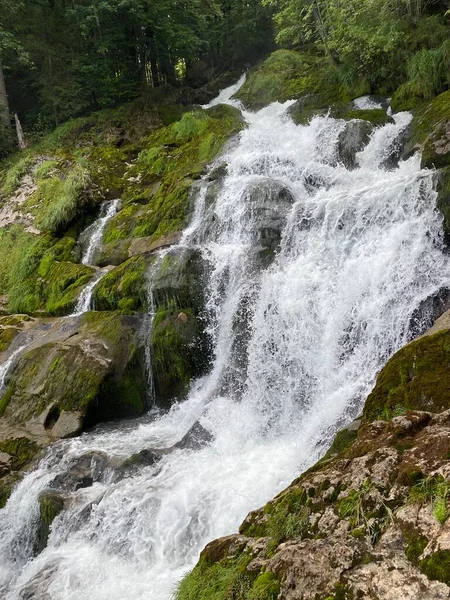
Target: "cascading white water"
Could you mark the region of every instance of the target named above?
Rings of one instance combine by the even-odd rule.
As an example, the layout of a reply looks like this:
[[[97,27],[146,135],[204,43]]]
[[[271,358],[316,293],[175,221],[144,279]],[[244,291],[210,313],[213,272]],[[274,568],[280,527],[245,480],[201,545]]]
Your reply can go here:
[[[96,286],[100,280],[107,271],[107,269],[100,269],[95,274],[93,278],[89,283],[82,291],[78,299],[77,303],[73,312],[70,316],[74,317],[76,316],[80,316],[91,309],[92,300],[93,292]]]
[[[61,600],[168,600],[178,579],[194,564],[202,547],[211,539],[235,531],[248,511],[264,503],[319,457],[338,424],[357,415],[380,367],[389,356],[407,340],[409,318],[419,303],[450,281],[450,265],[441,250],[441,219],[436,211],[430,171],[421,170],[419,157],[413,157],[386,171],[386,155],[410,118],[405,112],[395,116],[395,122],[376,130],[366,148],[357,155],[358,167],[350,172],[338,161],[337,147],[346,123],[326,117],[314,118],[309,126],[295,126],[286,115],[287,105],[273,104],[257,113],[244,113],[249,125],[224,158],[228,169],[214,203],[206,195],[207,180],[201,183],[194,217],[179,245],[198,248],[210,265],[207,292],[207,309],[215,356],[210,374],[194,382],[187,399],[163,415],[156,413],[135,422],[110,426],[52,446],[40,465],[19,484],[0,516],[0,589],[7,600],[22,598]],[[88,453],[109,455],[109,462],[92,486],[70,492],[66,510],[54,520],[47,548],[31,561],[33,526],[37,513],[37,496],[54,477],[67,472],[74,460]],[[114,464],[142,449],[172,447],[198,421],[213,438],[202,447],[180,448],[163,455],[159,462],[120,474]],[[281,247],[272,261],[264,262],[267,253],[260,244],[267,228],[267,218],[281,227]],[[248,325],[238,321],[244,307]],[[19,552],[17,539],[27,541]]]
[[[93,261],[95,257],[95,254],[102,240],[104,231],[107,224],[114,216],[117,212],[121,201],[117,199],[110,202],[104,202],[101,207],[100,212],[100,217],[93,223],[81,234],[81,238],[86,239],[87,243],[82,256],[82,264],[89,265],[94,264]]]
[[[82,256],[82,264],[88,265],[92,264],[103,238],[104,231],[107,224],[114,216],[118,211],[121,200],[117,199],[111,202],[104,202],[101,207],[100,216],[97,220],[84,230],[80,237],[86,240],[86,246]],[[70,316],[79,316],[90,310],[92,302],[92,297],[94,289],[100,280],[107,271],[106,269],[101,269],[95,275],[89,284],[82,290],[75,308],[73,312]]]
[[[5,362],[0,365],[0,390],[2,389],[5,383],[6,377],[12,367],[19,356],[26,348],[26,344],[23,344],[11,353]]]

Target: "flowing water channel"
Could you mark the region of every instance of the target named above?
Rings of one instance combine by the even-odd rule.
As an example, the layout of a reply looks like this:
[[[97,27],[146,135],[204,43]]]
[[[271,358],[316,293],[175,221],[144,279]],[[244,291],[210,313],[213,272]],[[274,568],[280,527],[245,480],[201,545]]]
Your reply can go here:
[[[441,218],[436,209],[431,173],[421,169],[419,156],[397,161],[392,158],[411,115],[399,112],[393,122],[375,130],[365,148],[356,154],[352,170],[340,162],[339,149],[346,122],[326,117],[313,118],[310,124],[296,126],[286,113],[290,104],[274,104],[256,113],[243,112],[248,125],[211,170],[225,162],[226,174],[218,178],[206,177],[198,184],[195,212],[178,248],[198,249],[209,266],[206,298],[209,332],[215,351],[210,373],[194,382],[187,398],[164,413],[154,409],[142,419],[101,427],[80,437],[55,443],[40,464],[19,483],[0,517],[0,589],[5,599],[64,600],[168,600],[181,576],[194,565],[203,546],[212,539],[235,531],[248,512],[270,499],[319,457],[339,426],[357,416],[379,370],[389,356],[409,339],[409,324],[416,307],[450,281],[450,265],[442,250]],[[68,478],[82,457],[90,463],[94,484],[69,492],[65,510],[54,521],[47,547],[33,558],[39,493],[63,477]],[[122,463],[134,453],[151,448],[170,449],[158,461],[126,470]],[[205,434],[203,443],[172,448],[198,423]],[[236,87],[221,96],[226,102]]]

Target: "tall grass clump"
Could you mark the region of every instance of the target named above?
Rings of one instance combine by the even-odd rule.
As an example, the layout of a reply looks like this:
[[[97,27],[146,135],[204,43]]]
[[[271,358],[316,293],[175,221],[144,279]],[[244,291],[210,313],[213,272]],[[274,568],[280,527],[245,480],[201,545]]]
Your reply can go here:
[[[422,49],[412,55],[407,64],[407,82],[401,85],[395,93],[392,100],[394,108],[398,109],[407,108],[423,101],[429,100],[441,93],[450,87],[450,40],[446,40],[439,47],[431,49]]]
[[[76,165],[64,181],[57,179],[44,180],[40,182],[39,196],[42,203],[42,207],[36,218],[36,224],[40,229],[51,232],[57,232],[63,230],[76,216],[78,209],[78,205],[81,194],[87,190],[91,182],[90,174],[87,168],[81,165]]]

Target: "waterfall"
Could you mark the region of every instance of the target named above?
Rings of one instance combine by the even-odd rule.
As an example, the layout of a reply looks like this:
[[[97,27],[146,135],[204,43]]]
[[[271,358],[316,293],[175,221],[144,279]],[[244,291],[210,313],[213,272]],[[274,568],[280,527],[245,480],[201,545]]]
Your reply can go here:
[[[85,230],[80,236],[81,240],[85,240],[85,248],[82,257],[82,264],[89,265],[94,264],[95,254],[102,241],[104,231],[107,224],[115,215],[118,212],[121,200],[117,199],[110,202],[106,202],[102,203],[100,211],[100,217],[88,227]]]
[[[85,313],[89,311],[91,307],[93,291],[100,280],[103,276],[109,270],[105,269],[99,269],[95,274],[93,278],[89,283],[82,291],[80,295],[74,310],[70,316],[80,316]]]
[[[13,366],[16,360],[21,353],[26,349],[27,345],[25,344],[19,347],[13,351],[4,363],[0,365],[0,391],[5,384],[6,378],[10,370]]]
[[[93,263],[96,254],[102,241],[105,228],[109,220],[118,212],[121,200],[117,199],[111,202],[104,202],[101,207],[99,218],[82,232],[80,239],[85,242],[85,249],[82,255],[82,264],[89,265]],[[73,312],[70,316],[80,316],[91,309],[92,297],[94,289],[102,277],[107,271],[107,269],[101,269],[95,275],[89,284],[83,289]]]
[[[266,502],[318,459],[339,425],[357,416],[380,368],[392,353],[408,341],[408,326],[415,307],[450,281],[450,266],[442,250],[442,219],[436,210],[431,171],[421,170],[419,155],[388,166],[388,160],[411,117],[407,112],[394,115],[394,122],[376,129],[349,169],[340,160],[339,149],[348,124],[328,117],[314,117],[309,125],[295,125],[286,114],[289,104],[276,103],[256,113],[244,112],[248,125],[218,161],[227,165],[225,174],[211,194],[208,176],[199,185],[194,216],[179,245],[198,249],[209,266],[205,300],[210,335],[214,345],[214,360],[209,374],[193,382],[187,398],[164,413],[154,410],[140,420],[101,427],[80,437],[55,443],[36,468],[19,483],[0,515],[0,591],[6,599],[99,600],[169,600],[178,579],[194,565],[202,548],[213,538],[234,532],[248,512]],[[33,524],[36,519],[38,493],[69,476],[81,457],[87,457],[94,479],[92,486],[66,490],[65,510],[54,520],[47,547],[37,557],[32,555]],[[126,469],[123,461],[143,449],[160,449],[160,461]],[[192,446],[176,445],[198,422],[207,434],[204,443]]]

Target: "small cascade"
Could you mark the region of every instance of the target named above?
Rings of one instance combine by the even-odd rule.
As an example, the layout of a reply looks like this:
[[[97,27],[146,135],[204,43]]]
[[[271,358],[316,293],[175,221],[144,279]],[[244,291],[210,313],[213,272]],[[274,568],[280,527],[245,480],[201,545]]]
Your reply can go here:
[[[89,265],[94,264],[95,255],[102,241],[104,231],[108,222],[117,214],[120,206],[120,200],[118,199],[112,201],[102,203],[100,211],[100,217],[93,223],[81,234],[80,238],[86,240],[85,247],[82,256],[82,264]]]
[[[417,307],[450,281],[450,265],[442,246],[442,219],[437,212],[431,171],[421,169],[419,155],[400,161],[396,148],[411,117],[407,112],[393,115],[394,122],[374,129],[350,170],[341,158],[339,141],[348,124],[326,116],[313,118],[308,125],[295,125],[286,114],[290,103],[275,103],[256,113],[243,112],[248,125],[210,171],[225,163],[222,175],[212,184],[207,175],[199,184],[194,215],[178,247],[197,251],[208,266],[205,290],[208,333],[214,347],[214,359],[209,373],[193,382],[188,396],[165,412],[154,409],[143,419],[101,427],[80,437],[55,443],[37,466],[17,486],[0,517],[0,595],[6,599],[93,600],[170,600],[177,581],[194,565],[203,547],[212,539],[235,531],[247,513],[268,501],[320,457],[338,427],[358,414],[382,364],[409,339],[409,323]],[[34,555],[39,494],[48,487],[64,496],[64,509],[53,522],[46,549]],[[75,479],[86,474],[92,485],[80,486]],[[221,101],[230,99],[237,86],[222,93]],[[150,281],[150,326],[154,312]],[[142,462],[126,462],[138,453]]]
[[[11,369],[14,365],[18,358],[26,348],[28,344],[23,344],[18,348],[14,351],[11,354],[8,358],[4,363],[0,365],[0,391],[4,387],[7,375]]]
[[[101,207],[100,217],[93,223],[81,234],[81,238],[87,240],[85,249],[82,256],[82,263],[86,265],[92,265],[95,258],[95,255],[101,245],[105,228],[109,220],[111,220],[118,211],[120,206],[120,200],[117,199],[111,202],[104,202]],[[76,306],[73,312],[70,316],[75,317],[80,316],[91,309],[93,291],[100,280],[108,270],[106,269],[99,269],[89,284],[82,290]]]
[[[92,309],[91,308],[93,292],[96,286],[105,273],[108,272],[108,269],[99,269],[95,274],[93,278],[89,283],[82,291],[80,295],[77,303],[73,312],[70,316],[74,317],[79,316]]]

